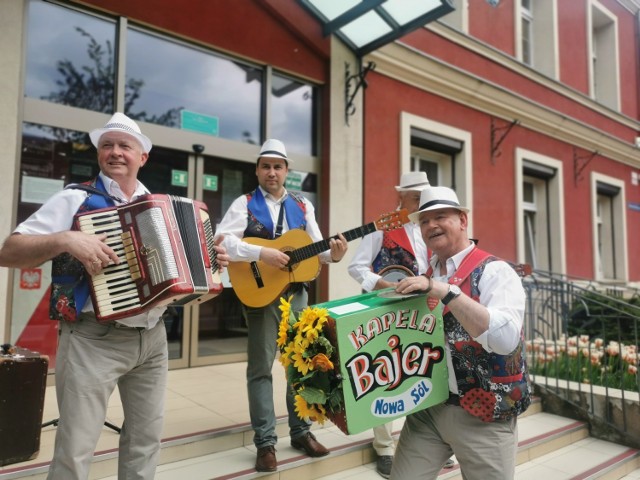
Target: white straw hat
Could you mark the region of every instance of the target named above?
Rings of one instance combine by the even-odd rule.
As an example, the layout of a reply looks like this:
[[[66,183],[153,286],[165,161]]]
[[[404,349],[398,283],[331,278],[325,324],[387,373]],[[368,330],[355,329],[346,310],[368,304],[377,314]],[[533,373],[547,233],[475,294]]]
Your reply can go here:
[[[103,127],[92,130],[89,134],[91,141],[97,149],[99,141],[103,134],[112,131],[117,131],[127,133],[136,139],[142,147],[145,153],[149,153],[152,147],[152,142],[148,137],[142,134],[138,125],[126,115],[117,111]]]
[[[401,177],[400,185],[395,187],[398,192],[411,191],[421,191],[425,189],[430,187],[430,185],[426,172],[422,171],[416,172],[411,172],[403,174]]]
[[[280,140],[274,139],[267,139],[262,146],[258,157],[266,157],[279,158],[289,162],[284,144]]]
[[[454,190],[447,187],[437,186],[426,189],[421,192],[419,211],[409,214],[409,220],[415,223],[419,223],[419,219],[420,213],[440,209],[453,208],[463,212],[468,213],[469,209],[460,205],[458,198]]]

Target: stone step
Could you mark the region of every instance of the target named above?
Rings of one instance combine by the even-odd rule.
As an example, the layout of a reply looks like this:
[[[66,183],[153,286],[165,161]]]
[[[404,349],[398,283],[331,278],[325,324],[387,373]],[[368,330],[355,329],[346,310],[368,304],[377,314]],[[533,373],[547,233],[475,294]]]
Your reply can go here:
[[[327,457],[313,459],[290,447],[286,419],[278,418],[277,432],[280,440],[277,446],[278,471],[273,473],[259,473],[254,470],[255,448],[252,443],[253,434],[248,423],[163,439],[161,457],[156,480],[269,479],[282,479],[297,478],[331,480],[345,479],[356,480],[381,479],[375,471],[375,455],[371,445],[373,433],[369,430],[357,435],[345,435],[336,427],[328,423],[313,430],[318,440],[332,451]],[[536,400],[519,421],[519,448],[517,462],[517,479],[578,479],[597,478],[618,479],[628,475],[628,479],[640,479],[640,475],[632,476],[640,471],[640,457],[636,450],[588,437],[588,426],[582,422],[542,412],[540,402]],[[99,452],[94,456],[90,479],[116,480],[117,455],[115,448]],[[38,480],[46,478],[48,462],[15,471],[4,470],[0,475],[0,480],[19,478]],[[457,464],[452,468],[441,472],[439,479],[461,479],[460,471]],[[394,424],[394,433],[398,435],[404,421],[398,419]]]

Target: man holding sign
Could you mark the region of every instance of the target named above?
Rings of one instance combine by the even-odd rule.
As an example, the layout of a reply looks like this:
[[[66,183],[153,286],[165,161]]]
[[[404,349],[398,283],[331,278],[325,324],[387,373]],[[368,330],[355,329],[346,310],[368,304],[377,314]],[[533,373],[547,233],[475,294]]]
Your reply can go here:
[[[525,293],[518,275],[509,264],[478,248],[467,236],[469,208],[461,206],[454,191],[446,187],[432,187],[422,192],[418,211],[410,215],[410,219],[419,225],[426,245],[433,254],[427,274],[402,279],[396,287],[398,293],[425,292],[429,306],[433,308],[440,300],[444,305],[443,315],[447,366],[449,371],[449,401],[412,414],[406,418],[394,459],[391,478],[396,480],[435,479],[448,458],[455,453],[465,479],[514,479],[517,448],[517,416],[528,408],[531,394],[524,356],[523,322],[525,307]]]

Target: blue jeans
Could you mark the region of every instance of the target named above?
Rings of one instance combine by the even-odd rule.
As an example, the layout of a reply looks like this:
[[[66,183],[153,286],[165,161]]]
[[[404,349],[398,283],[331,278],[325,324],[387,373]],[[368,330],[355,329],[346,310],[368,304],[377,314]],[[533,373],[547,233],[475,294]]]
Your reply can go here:
[[[272,367],[277,353],[277,340],[279,324],[281,319],[280,303],[279,299],[264,308],[252,308],[243,306],[243,311],[248,329],[248,348],[247,383],[251,424],[254,431],[254,443],[257,448],[276,445],[277,441],[277,436],[275,431],[276,423],[273,395]],[[310,423],[299,418],[295,410],[293,390],[287,385],[285,393],[288,413],[288,421],[291,439],[295,439],[309,431]],[[306,290],[302,289],[293,295],[292,304],[292,311],[299,311],[306,307],[308,298]],[[285,298],[290,294],[284,293]]]

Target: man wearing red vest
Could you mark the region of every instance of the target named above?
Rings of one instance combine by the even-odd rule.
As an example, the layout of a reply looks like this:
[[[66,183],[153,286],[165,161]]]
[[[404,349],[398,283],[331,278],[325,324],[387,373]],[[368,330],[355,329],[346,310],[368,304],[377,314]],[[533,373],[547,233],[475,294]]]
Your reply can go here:
[[[525,293],[518,275],[509,264],[478,248],[467,236],[469,208],[461,206],[454,191],[446,187],[432,187],[422,191],[419,210],[408,217],[419,225],[426,245],[433,254],[426,274],[402,279],[395,288],[398,293],[425,292],[428,306],[433,310],[441,300],[444,306],[443,314],[450,394],[449,401],[408,416],[400,436],[390,478],[395,480],[434,479],[448,458],[454,453],[466,479],[514,479],[517,448],[517,416],[529,407],[531,394],[524,356],[523,322],[525,306]]]
[[[415,223],[407,223],[403,228],[387,231],[377,231],[364,237],[361,241],[348,268],[349,273],[361,286],[366,292],[395,286],[399,275],[414,275],[423,274],[427,268],[427,250],[419,228]],[[426,172],[410,172],[402,175],[400,185],[395,187],[399,197],[399,209],[407,209],[408,213],[416,212],[420,204],[420,192],[430,186]],[[392,434],[392,422],[373,428],[374,438],[373,447],[377,455],[376,469],[379,474],[387,479],[390,475],[395,447],[395,443]],[[385,270],[390,275],[384,275]]]

